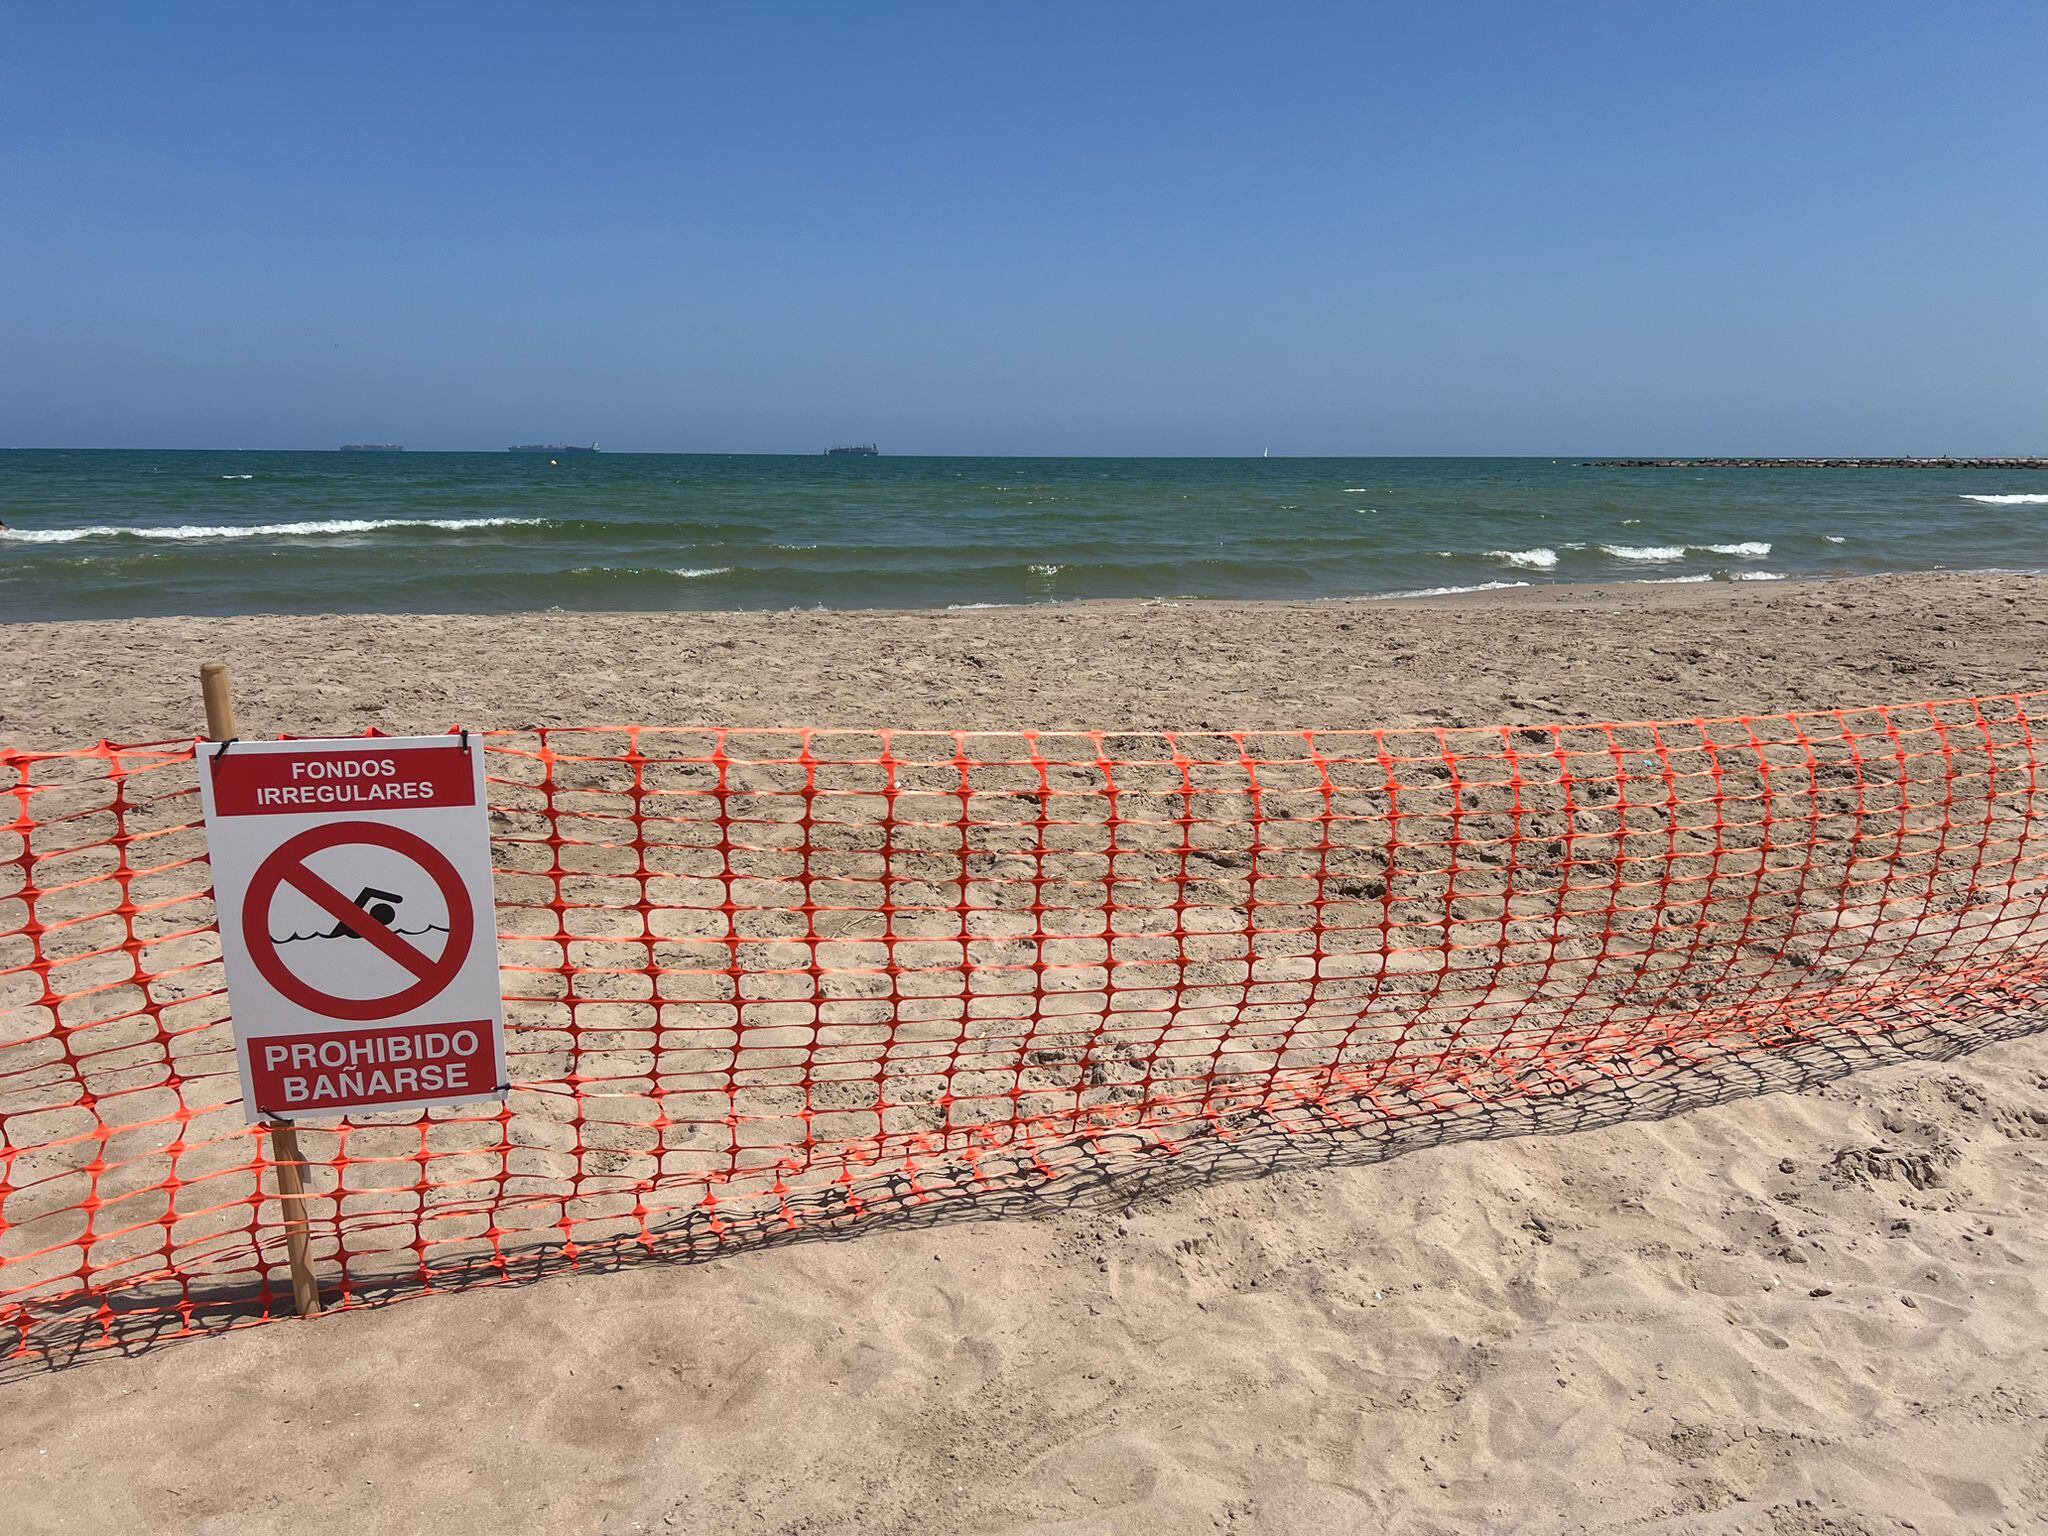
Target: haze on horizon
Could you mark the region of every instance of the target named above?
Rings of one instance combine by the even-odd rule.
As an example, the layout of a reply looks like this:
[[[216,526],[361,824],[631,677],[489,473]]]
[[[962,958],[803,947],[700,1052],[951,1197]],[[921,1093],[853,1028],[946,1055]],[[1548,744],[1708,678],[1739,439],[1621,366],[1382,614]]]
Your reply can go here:
[[[321,448],[372,439],[428,450],[598,439],[611,451],[800,452],[870,438],[891,454],[1992,454],[2048,451],[2048,216],[2037,68],[2048,51],[2048,11],[2032,4],[1636,7],[1055,4],[997,11],[926,4],[740,10],[624,4],[576,14],[545,5],[327,7],[1,4],[0,446]]]

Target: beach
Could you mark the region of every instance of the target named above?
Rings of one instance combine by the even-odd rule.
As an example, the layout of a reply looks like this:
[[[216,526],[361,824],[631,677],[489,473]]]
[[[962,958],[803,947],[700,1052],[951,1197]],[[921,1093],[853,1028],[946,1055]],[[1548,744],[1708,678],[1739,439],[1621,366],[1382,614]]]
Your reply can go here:
[[[1278,1137],[1134,1177],[1073,1180],[1016,1200],[685,1264],[643,1264],[175,1344],[13,1382],[0,1464],[26,1530],[257,1530],[304,1522],[357,1531],[544,1529],[907,1532],[1640,1530],[1802,1532],[2031,1530],[2048,1504],[2048,1304],[2048,1052],[2030,1019],[2009,1019],[1960,1053],[1907,1043],[1749,1063],[1654,1093],[1500,1117],[1480,1133]],[[635,723],[1215,731],[1682,719],[1941,699],[2048,688],[2048,586],[2026,575],[1926,574],[1800,581],[1548,586],[1409,600],[1083,602],[923,612],[382,614],[80,620],[7,626],[14,666],[0,683],[0,745],[32,749],[188,736],[199,728],[198,664],[226,660],[250,735]]]
[[[492,6],[8,7],[0,527],[0,1536],[2048,1536],[2048,519],[2039,6],[1262,7],[590,7]]]
[[[1784,583],[1564,585],[1426,599],[1261,603],[1152,601],[883,612],[252,616],[10,624],[15,665],[0,683],[0,742],[26,748],[159,739],[200,729],[196,669],[205,659],[229,662],[248,731],[308,734],[567,724],[887,725],[904,728],[1340,728],[1668,718],[1918,700],[2043,687],[2048,614],[2037,577],[1960,572]]]

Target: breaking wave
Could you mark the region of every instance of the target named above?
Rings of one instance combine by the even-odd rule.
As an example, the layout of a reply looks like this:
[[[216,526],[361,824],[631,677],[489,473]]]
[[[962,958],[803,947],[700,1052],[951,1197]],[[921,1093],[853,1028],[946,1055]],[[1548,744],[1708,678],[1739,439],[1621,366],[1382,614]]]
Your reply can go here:
[[[1378,595],[1389,598],[1431,597],[1476,592],[1530,587],[1532,583],[1516,580],[1512,581],[1491,581],[1469,585],[1443,586],[1388,593]]]
[[[357,534],[396,529],[426,529],[460,531],[498,527],[539,525],[547,520],[539,518],[489,517],[462,519],[337,519],[251,525],[178,525],[159,527],[132,527],[101,525],[64,529],[0,529],[0,540],[26,543],[59,544],[95,539],[193,540],[268,538]]]
[[[1666,562],[1680,559],[1690,552],[1712,553],[1748,558],[1762,558],[1769,555],[1773,546],[1767,541],[1747,541],[1733,543],[1653,546],[1601,545],[1601,551],[1614,558],[1636,562]]]
[[[2017,505],[2048,504],[2048,493],[2012,493],[2010,494],[1965,494],[1962,499],[1989,505]]]

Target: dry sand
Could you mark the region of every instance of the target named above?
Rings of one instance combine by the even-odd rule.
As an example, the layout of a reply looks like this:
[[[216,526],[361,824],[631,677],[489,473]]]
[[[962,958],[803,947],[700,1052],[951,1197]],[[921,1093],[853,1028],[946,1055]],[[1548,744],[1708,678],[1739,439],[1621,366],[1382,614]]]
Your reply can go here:
[[[1625,1530],[1816,1532],[2035,1530],[2047,1521],[2048,1046],[2015,1019],[1981,1050],[1944,1061],[1883,1052],[1805,1056],[1641,1095],[1486,1121],[1487,1139],[1427,1148],[1413,1135],[1246,1146],[1220,1166],[1178,1160],[1141,1183],[1081,1181],[992,1218],[956,1205],[933,1225],[471,1294],[161,1348],[8,1385],[0,1466],[11,1529],[748,1531]],[[198,661],[233,662],[245,730],[303,732],[534,723],[1301,726],[1647,717],[1840,705],[2048,687],[2048,587],[2024,577],[1947,576],[1764,586],[1577,589],[1410,603],[1109,605],[928,614],[174,620],[10,627],[16,666],[0,683],[0,744],[40,746],[191,731]]]

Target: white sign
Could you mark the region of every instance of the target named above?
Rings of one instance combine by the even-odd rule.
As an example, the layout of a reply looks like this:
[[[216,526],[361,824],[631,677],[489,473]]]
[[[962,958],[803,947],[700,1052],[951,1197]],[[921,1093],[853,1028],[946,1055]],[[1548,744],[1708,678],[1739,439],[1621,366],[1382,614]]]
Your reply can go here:
[[[234,1033],[246,1108],[252,1122],[462,1103],[503,1097],[506,1083],[502,1006],[481,750],[472,741],[443,737],[201,743],[198,768]]]

